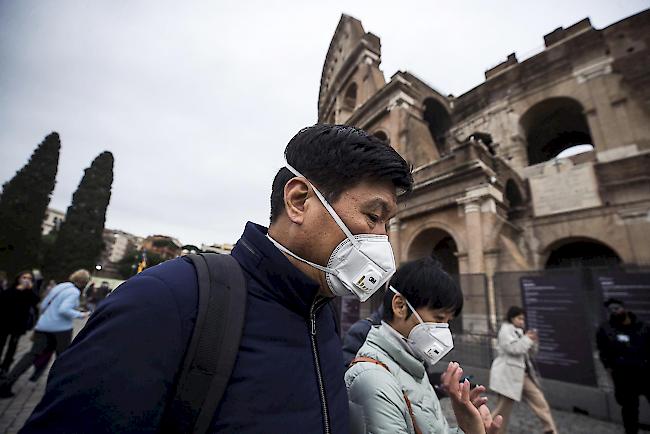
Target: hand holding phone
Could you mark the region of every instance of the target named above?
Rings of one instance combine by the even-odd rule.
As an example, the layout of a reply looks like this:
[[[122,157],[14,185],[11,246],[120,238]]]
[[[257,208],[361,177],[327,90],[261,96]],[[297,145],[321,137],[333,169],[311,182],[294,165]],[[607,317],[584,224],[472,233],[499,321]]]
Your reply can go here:
[[[531,339],[536,342],[539,340],[538,334],[536,329],[531,329],[526,332],[526,336],[527,336]]]

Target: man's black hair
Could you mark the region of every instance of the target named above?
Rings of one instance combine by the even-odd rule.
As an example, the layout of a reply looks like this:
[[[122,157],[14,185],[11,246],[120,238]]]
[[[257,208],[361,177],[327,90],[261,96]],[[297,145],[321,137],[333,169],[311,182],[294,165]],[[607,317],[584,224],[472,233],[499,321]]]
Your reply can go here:
[[[512,323],[512,319],[518,316],[524,314],[525,316],[525,311],[522,307],[516,306],[511,306],[508,310],[506,316],[506,320],[511,323]]]
[[[404,297],[416,309],[423,307],[434,309],[442,309],[446,311],[453,311],[456,318],[463,308],[463,294],[455,280],[445,271],[441,267],[440,263],[431,256],[416,260],[401,265],[390,281],[390,285]],[[383,318],[387,321],[393,320],[392,298],[395,294],[388,287],[384,296],[384,303]],[[409,308],[407,318],[412,313]]]
[[[303,129],[290,140],[285,150],[285,160],[317,187],[330,203],[335,202],[341,193],[363,181],[392,181],[396,188],[406,193],[412,190],[413,181],[409,165],[394,149],[377,138],[358,128],[342,125],[317,124]],[[284,188],[287,182],[296,176],[284,166],[276,175],[272,185],[271,202],[271,222],[275,221],[281,214],[284,209]]]
[[[624,302],[622,300],[614,298],[609,298],[604,302],[604,306],[608,308],[611,304],[618,304],[622,306],[624,306]]]

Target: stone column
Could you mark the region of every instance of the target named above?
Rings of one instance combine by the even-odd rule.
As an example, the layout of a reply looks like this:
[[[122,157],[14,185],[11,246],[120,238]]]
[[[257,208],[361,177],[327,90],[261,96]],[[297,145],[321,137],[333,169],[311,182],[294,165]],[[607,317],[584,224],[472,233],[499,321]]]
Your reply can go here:
[[[468,267],[468,273],[480,273],[484,272],[483,239],[481,216],[481,207],[478,200],[472,200],[464,203],[465,220],[467,243]]]
[[[487,297],[486,311],[490,325],[494,328],[496,304],[493,278],[497,263],[498,253],[494,248],[487,245],[485,234],[489,235],[491,231],[495,230],[497,203],[503,201],[503,194],[491,184],[482,184],[466,190],[465,196],[457,200],[458,204],[463,207],[465,219],[466,234],[467,266],[465,273],[486,275],[487,283],[486,293]]]

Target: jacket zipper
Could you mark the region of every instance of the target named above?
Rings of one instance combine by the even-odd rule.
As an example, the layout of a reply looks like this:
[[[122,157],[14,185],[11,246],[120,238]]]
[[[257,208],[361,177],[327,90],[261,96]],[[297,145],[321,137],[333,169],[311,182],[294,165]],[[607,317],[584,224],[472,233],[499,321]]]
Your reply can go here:
[[[324,428],[325,434],[329,434],[331,433],[328,409],[325,392],[322,375],[316,337],[316,313],[327,301],[327,299],[317,299],[312,304],[310,311],[310,336],[315,364],[318,383],[319,387],[322,410],[323,414]]]

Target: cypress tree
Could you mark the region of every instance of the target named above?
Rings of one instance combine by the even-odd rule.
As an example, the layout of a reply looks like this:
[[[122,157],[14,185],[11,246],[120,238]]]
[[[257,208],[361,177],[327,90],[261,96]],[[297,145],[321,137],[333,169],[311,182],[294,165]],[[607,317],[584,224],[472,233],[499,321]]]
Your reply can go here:
[[[110,152],[106,151],[95,158],[90,167],[85,170],[83,177],[73,196],[71,205],[67,209],[65,221],[61,225],[53,248],[52,255],[46,262],[45,273],[48,277],[61,281],[67,279],[70,273],[77,269],[84,268],[92,271],[103,249],[103,233],[107,207],[110,201],[114,159]]]
[[[10,276],[22,270],[35,268],[38,259],[38,255],[41,243],[42,226],[54,186],[57,172],[60,148],[60,138],[56,132],[51,132],[39,145],[33,153],[26,165],[21,168],[11,180],[4,184],[0,200],[0,270],[6,270]]]

